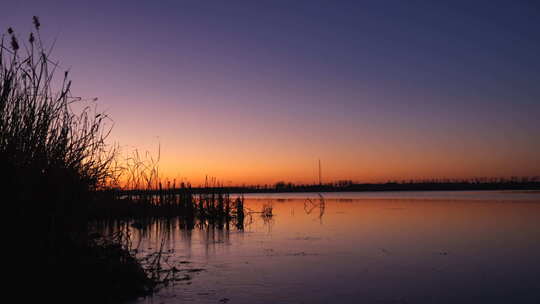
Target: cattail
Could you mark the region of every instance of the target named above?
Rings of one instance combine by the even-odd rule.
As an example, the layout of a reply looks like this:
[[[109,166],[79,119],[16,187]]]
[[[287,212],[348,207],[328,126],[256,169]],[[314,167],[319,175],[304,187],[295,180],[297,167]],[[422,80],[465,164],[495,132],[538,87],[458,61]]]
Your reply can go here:
[[[12,36],[11,45],[12,49],[15,51],[17,51],[19,49],[19,45],[15,36]]]
[[[39,30],[40,26],[41,25],[37,16],[33,16],[33,23],[36,29]]]
[[[35,40],[33,33],[30,33],[29,40],[30,43],[32,44]]]

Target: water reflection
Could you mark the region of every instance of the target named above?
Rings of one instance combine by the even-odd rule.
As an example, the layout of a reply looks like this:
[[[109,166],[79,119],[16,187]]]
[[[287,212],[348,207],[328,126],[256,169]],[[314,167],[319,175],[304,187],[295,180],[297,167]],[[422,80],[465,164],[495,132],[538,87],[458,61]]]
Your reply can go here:
[[[318,193],[319,197],[318,201],[315,201],[309,198],[306,198],[304,204],[304,209],[305,213],[309,215],[314,211],[312,210],[318,209],[319,213],[318,217],[322,225],[322,218],[324,215],[326,204],[326,202],[323,195]]]
[[[540,254],[540,196],[524,199],[504,195],[495,200],[480,199],[471,194],[469,198],[408,199],[367,199],[315,197],[270,199],[266,198],[253,198],[245,200],[247,211],[243,229],[225,223],[215,224],[177,219],[155,220],[144,223],[127,222],[103,225],[100,229],[111,232],[120,227],[127,227],[131,233],[134,244],[141,252],[150,252],[164,243],[174,262],[187,269],[205,269],[192,275],[192,279],[163,290],[153,298],[141,299],[142,303],[176,303],[181,301],[199,303],[218,303],[226,298],[228,303],[481,303],[540,303],[540,264],[537,259]]]

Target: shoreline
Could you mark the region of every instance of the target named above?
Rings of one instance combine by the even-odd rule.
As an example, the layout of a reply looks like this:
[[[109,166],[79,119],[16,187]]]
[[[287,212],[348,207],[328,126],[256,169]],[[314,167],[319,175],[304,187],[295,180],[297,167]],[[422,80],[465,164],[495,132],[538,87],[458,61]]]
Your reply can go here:
[[[474,184],[456,183],[396,184],[392,183],[388,184],[355,184],[343,187],[311,185],[306,185],[294,186],[287,188],[265,188],[256,186],[250,187],[205,187],[175,188],[156,190],[119,190],[113,189],[104,191],[111,191],[123,194],[129,194],[134,195],[143,194],[147,195],[152,194],[158,195],[163,194],[178,194],[188,192],[194,194],[225,193],[237,195],[246,194],[269,193],[320,193],[324,192],[331,193],[352,192],[356,193],[377,192],[415,192],[420,191],[424,192],[439,191],[448,191],[452,192],[465,191],[520,191],[533,192],[540,191],[540,181],[533,183],[518,183],[514,184],[506,183],[501,184],[497,183]]]

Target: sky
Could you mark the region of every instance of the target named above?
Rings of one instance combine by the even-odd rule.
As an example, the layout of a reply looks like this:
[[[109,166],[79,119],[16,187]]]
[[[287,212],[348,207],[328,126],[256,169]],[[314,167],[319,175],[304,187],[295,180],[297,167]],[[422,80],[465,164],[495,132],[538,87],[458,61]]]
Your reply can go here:
[[[22,37],[29,34],[32,15],[39,16],[42,24],[41,35],[50,46],[56,40],[53,55],[71,73],[73,95],[98,99],[97,106],[114,120],[114,127],[108,141],[120,144],[123,153],[148,151],[155,156],[160,148],[160,170],[164,177],[189,180],[196,185],[211,175],[225,184],[273,183],[282,180],[301,183],[318,182],[318,160],[321,160],[323,182],[345,179],[367,182],[432,178],[450,178],[528,176],[540,176],[540,5],[535,1],[135,1],[20,1],[1,5],[0,26],[4,33],[10,25]]]

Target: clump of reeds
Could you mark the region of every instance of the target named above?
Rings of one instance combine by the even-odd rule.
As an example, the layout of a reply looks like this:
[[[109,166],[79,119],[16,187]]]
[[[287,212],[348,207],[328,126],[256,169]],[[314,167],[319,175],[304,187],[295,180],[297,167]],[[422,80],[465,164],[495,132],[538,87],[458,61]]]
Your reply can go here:
[[[191,189],[187,188],[174,189],[170,188],[164,188],[160,191],[132,190],[125,192],[104,193],[105,199],[96,200],[91,206],[91,218],[96,220],[125,219],[135,219],[141,223],[148,219],[159,218],[163,219],[179,217],[192,224],[186,228],[193,229],[196,224],[200,226],[210,226],[227,229],[232,222],[238,230],[243,228],[244,214],[244,201],[243,197],[232,198],[228,193],[193,193]]]
[[[10,280],[24,284],[28,279],[28,274],[36,274],[36,279],[46,291],[40,300],[58,299],[68,295],[70,290],[88,294],[92,286],[97,288],[91,293],[106,295],[108,291],[115,290],[123,297],[132,296],[147,288],[146,274],[120,243],[98,243],[87,234],[87,206],[94,198],[95,190],[102,188],[116,177],[115,159],[116,149],[105,142],[110,130],[107,116],[86,105],[83,99],[72,95],[68,70],[61,71],[62,66],[51,58],[51,48],[46,47],[40,34],[41,25],[38,17],[33,17],[34,29],[23,41],[11,27],[0,38],[0,182],[5,200],[3,207],[4,220],[11,228],[9,235],[12,239],[13,257],[9,260],[19,266]]]
[[[113,218],[135,218],[139,219],[150,218],[162,218],[181,217],[189,219],[192,223],[200,225],[208,225],[216,227],[228,228],[233,221],[238,229],[243,229],[244,211],[243,197],[232,198],[225,188],[217,186],[217,182],[213,182],[214,186],[209,187],[207,182],[203,191],[196,191],[192,188],[190,183],[180,183],[177,187],[176,180],[164,180],[159,174],[160,147],[157,156],[152,156],[149,152],[140,153],[136,150],[129,154],[121,166],[122,170],[119,176],[122,185],[116,188],[105,191],[100,191],[101,199],[95,201],[92,205],[92,217],[96,219]]]
[[[265,202],[262,207],[261,216],[264,217],[269,218],[273,216],[273,206],[271,202]]]
[[[104,142],[111,130],[107,125],[108,118],[105,114],[96,112],[93,107],[84,106],[82,98],[72,96],[68,70],[58,73],[62,66],[51,58],[51,49],[45,47],[40,34],[40,23],[38,17],[33,17],[34,31],[30,33],[26,41],[21,41],[13,29],[9,28],[6,34],[2,35],[0,43],[0,164],[2,183],[11,194],[19,208],[26,213],[47,207],[47,211],[60,213],[77,208],[65,204],[78,204],[86,193],[98,188],[114,176],[113,161],[115,154],[115,149]],[[81,107],[79,111],[73,111],[74,106]]]
[[[243,199],[233,201],[226,192],[218,192],[195,195],[189,185],[178,191],[175,184],[165,183],[160,179],[157,161],[143,162],[137,153],[122,166],[118,165],[116,148],[107,144],[106,139],[111,131],[108,116],[85,104],[85,100],[72,94],[68,71],[51,58],[51,49],[46,47],[40,33],[41,24],[38,18],[33,17],[34,29],[25,40],[21,40],[14,30],[9,28],[0,40],[0,183],[9,203],[3,205],[7,222],[14,228],[11,236],[16,240],[11,245],[20,253],[13,259],[21,264],[20,275],[35,271],[44,275],[43,282],[55,298],[54,287],[63,285],[86,293],[92,285],[98,289],[91,292],[121,293],[127,297],[146,292],[150,285],[161,279],[154,275],[163,269],[145,268],[130,253],[121,240],[99,241],[88,235],[88,216],[95,212],[115,216],[122,214],[146,216],[184,216],[190,224],[196,217],[201,224],[227,227],[233,218],[243,218]],[[127,177],[127,186],[133,191],[126,194],[110,188],[118,184],[122,174]],[[29,269],[28,262],[35,256],[43,257],[34,269]],[[82,280],[90,280],[91,284],[75,283]],[[150,265],[161,265],[159,258]],[[46,277],[53,273],[55,277]]]

